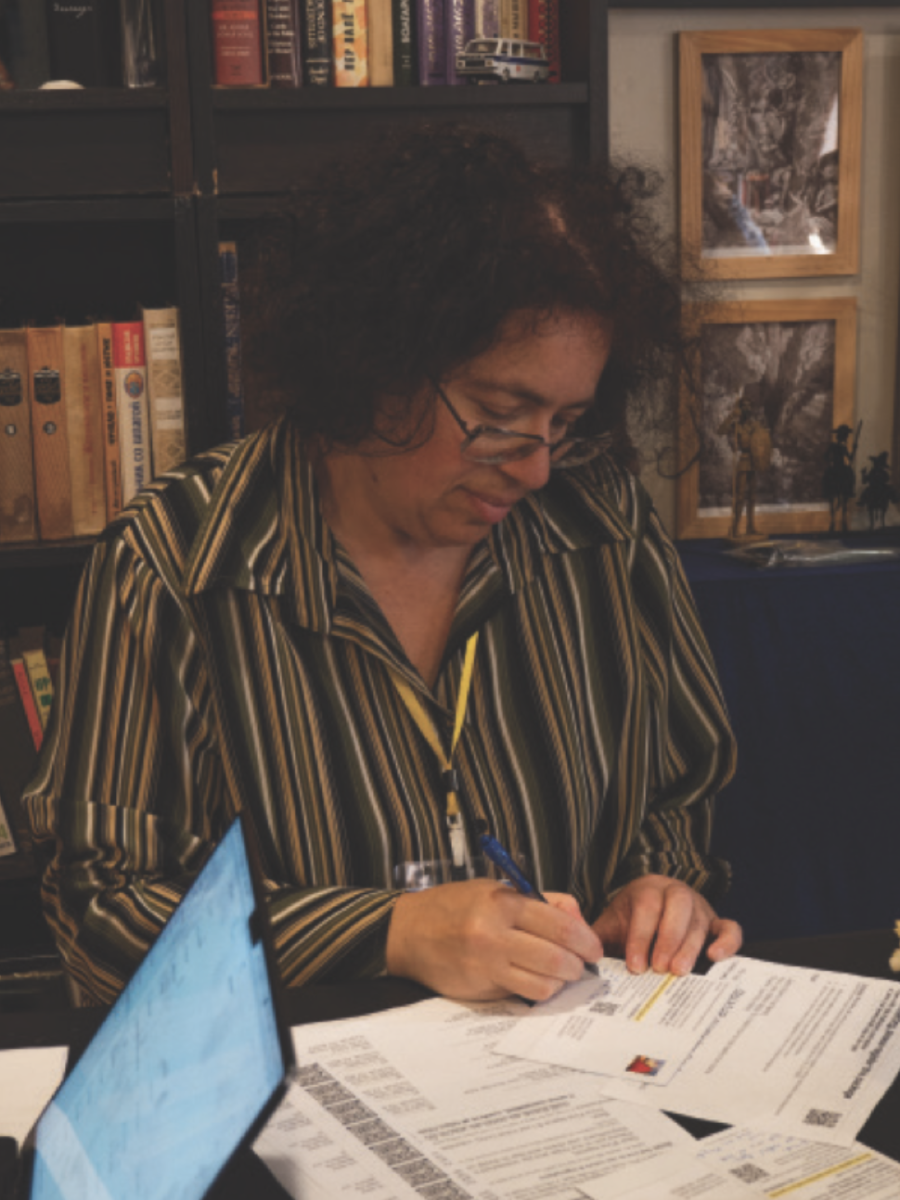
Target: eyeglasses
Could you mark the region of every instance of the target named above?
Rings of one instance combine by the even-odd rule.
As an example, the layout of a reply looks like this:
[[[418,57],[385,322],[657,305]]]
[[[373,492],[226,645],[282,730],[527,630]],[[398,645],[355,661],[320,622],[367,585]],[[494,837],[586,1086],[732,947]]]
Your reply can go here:
[[[462,455],[471,461],[487,464],[497,464],[525,459],[544,447],[550,451],[550,466],[555,469],[566,469],[584,464],[608,449],[612,439],[608,433],[589,437],[571,437],[564,435],[558,440],[551,442],[536,434],[522,433],[488,425],[469,426],[460,416],[441,387],[434,379],[430,381],[450,413],[465,435],[461,448]]]

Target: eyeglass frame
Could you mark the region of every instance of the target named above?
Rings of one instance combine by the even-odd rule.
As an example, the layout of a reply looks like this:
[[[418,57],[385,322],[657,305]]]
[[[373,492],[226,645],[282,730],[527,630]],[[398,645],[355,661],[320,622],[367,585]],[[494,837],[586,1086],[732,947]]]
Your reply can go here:
[[[460,451],[468,460],[489,465],[518,461],[531,456],[543,447],[550,451],[550,464],[552,469],[563,469],[582,465],[605,451],[611,443],[611,436],[607,433],[584,437],[562,437],[556,442],[547,441],[540,435],[510,430],[502,427],[482,424],[472,428],[459,414],[436,379],[431,378],[430,382],[450,413],[465,435]],[[473,443],[486,433],[522,440],[524,452],[483,458],[473,458],[466,453]],[[585,457],[577,455],[572,461],[566,461],[569,451],[578,445],[591,452]],[[560,459],[554,460],[553,452],[567,442],[568,449]],[[528,448],[528,443],[534,443],[533,448]]]

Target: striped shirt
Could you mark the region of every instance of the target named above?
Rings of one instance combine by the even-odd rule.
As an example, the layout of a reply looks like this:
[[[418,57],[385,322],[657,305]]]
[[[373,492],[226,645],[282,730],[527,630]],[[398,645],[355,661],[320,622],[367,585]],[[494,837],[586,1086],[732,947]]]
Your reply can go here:
[[[713,797],[734,770],[734,747],[713,665],[674,549],[639,481],[604,460],[554,475],[546,488],[523,499],[472,553],[436,684],[426,688],[363,581],[322,517],[315,480],[298,433],[283,420],[236,444],[209,451],[151,484],[102,535],[84,572],[60,662],[57,696],[42,758],[25,797],[35,834],[57,840],[43,884],[46,911],[71,973],[90,998],[109,1002],[131,974],[236,811],[249,809],[265,883],[279,968],[287,984],[360,978],[383,972],[395,864],[450,859],[441,766],[398,693],[392,671],[409,681],[449,742],[467,638],[480,630],[471,693],[455,758],[466,829],[483,819],[500,841],[527,859],[540,889],[572,892],[592,921],[616,888],[649,871],[675,877],[715,898],[727,886],[728,866],[709,855]]]

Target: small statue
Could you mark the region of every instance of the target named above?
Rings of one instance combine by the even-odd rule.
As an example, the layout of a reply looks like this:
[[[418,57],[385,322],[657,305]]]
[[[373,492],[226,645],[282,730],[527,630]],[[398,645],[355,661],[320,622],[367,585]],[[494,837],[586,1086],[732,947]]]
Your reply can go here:
[[[848,443],[853,430],[849,425],[842,424],[832,431],[832,440],[827,448],[825,456],[826,467],[823,476],[823,493],[830,505],[830,518],[829,531],[834,531],[838,510],[841,515],[841,528],[845,533],[848,528],[848,510],[849,504],[855,493],[856,478],[853,464],[858,446],[862,423],[860,422],[851,448]]]
[[[878,514],[880,514],[880,524],[884,529],[886,512],[889,504],[898,502],[898,493],[891,483],[889,469],[887,464],[888,452],[884,451],[875,456],[870,456],[871,468],[862,470],[863,489],[860,495],[860,502],[869,510],[870,530],[876,527]]]
[[[765,535],[758,532],[755,526],[756,482],[758,472],[768,469],[771,461],[772,449],[771,433],[765,423],[755,417],[749,401],[742,390],[730,413],[719,427],[718,433],[727,434],[735,454],[733,481],[733,515],[730,540],[742,543],[764,539]],[[740,521],[746,507],[746,531],[742,535],[739,531]]]

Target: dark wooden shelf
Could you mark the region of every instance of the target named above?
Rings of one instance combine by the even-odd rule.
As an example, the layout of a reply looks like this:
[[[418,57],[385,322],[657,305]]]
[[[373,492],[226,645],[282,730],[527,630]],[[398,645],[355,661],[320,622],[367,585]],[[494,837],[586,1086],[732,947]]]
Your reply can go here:
[[[12,543],[0,545],[0,570],[69,565],[80,566],[86,562],[95,543],[95,539],[86,538],[55,542],[27,543]]]
[[[74,88],[70,89],[32,90],[14,90],[0,92],[0,117],[12,113],[80,112],[101,110],[121,112],[130,110],[167,109],[169,101],[169,94],[166,88],[121,89],[103,88]]]
[[[405,109],[419,111],[431,108],[462,108],[545,107],[586,104],[588,97],[588,85],[584,83],[521,84],[473,86],[469,85],[397,88],[365,88],[353,89],[335,88],[265,89],[211,88],[213,108],[221,112],[254,112],[328,110],[339,112],[381,109]]]
[[[63,222],[172,220],[176,217],[179,201],[173,198],[137,197],[105,198],[88,197],[79,200],[59,199],[29,200],[0,200],[0,222],[17,223]]]

